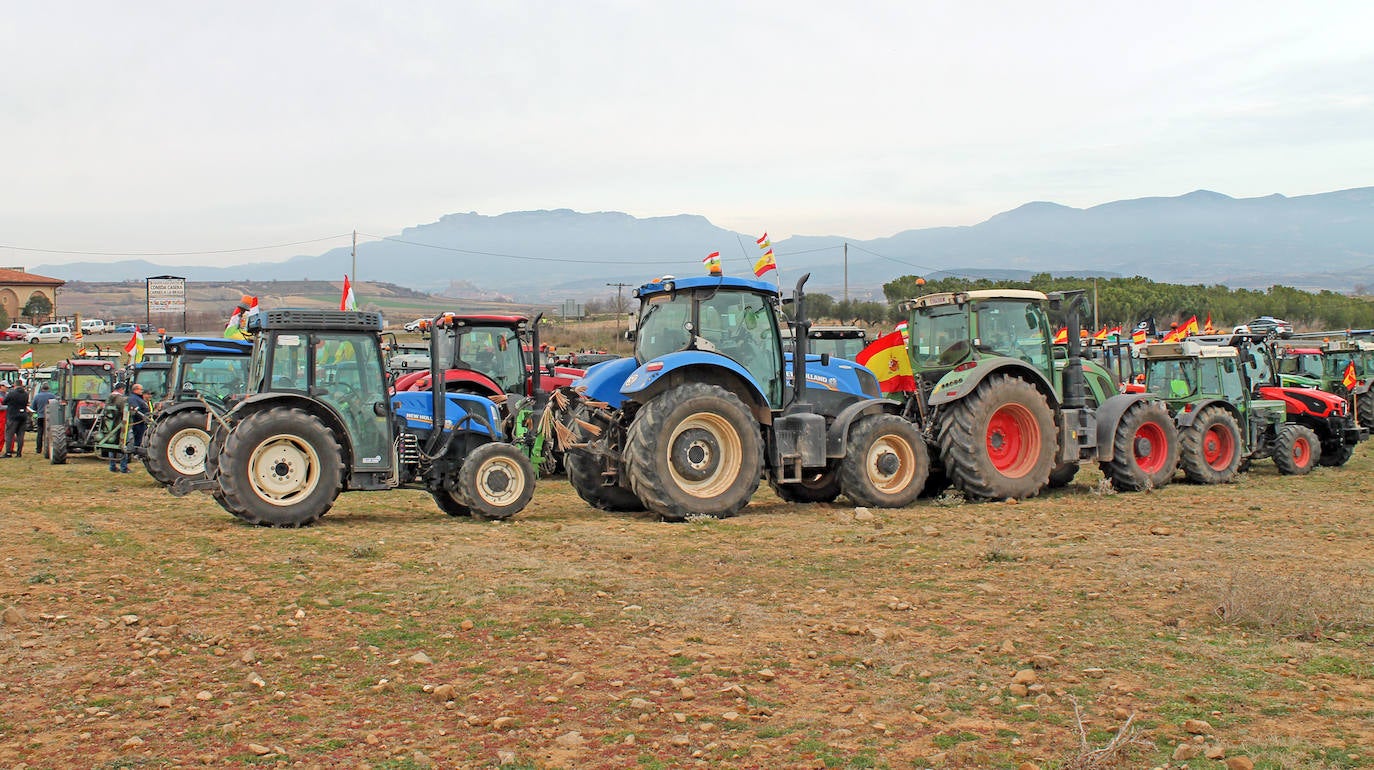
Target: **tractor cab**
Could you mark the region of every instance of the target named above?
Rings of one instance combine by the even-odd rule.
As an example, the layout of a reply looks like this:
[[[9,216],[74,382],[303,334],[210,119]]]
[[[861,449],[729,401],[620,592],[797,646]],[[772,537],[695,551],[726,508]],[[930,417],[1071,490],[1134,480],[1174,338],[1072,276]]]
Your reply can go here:
[[[452,393],[466,393],[491,398],[502,396],[533,396],[539,393],[539,368],[526,365],[524,349],[536,340],[537,317],[534,321],[523,316],[487,315],[463,315],[449,312],[442,314],[424,325],[429,333],[429,348],[422,353],[409,351],[393,356],[392,369],[396,374],[395,391],[430,390],[434,369],[442,373],[445,391]],[[430,361],[436,355],[437,362]]]
[[[20,371],[18,365],[7,363],[0,363],[0,382],[12,387],[20,378]]]
[[[150,362],[144,361],[132,366],[128,373],[129,385],[137,384],[142,385],[145,398],[150,406],[158,404],[166,398],[170,390],[173,368],[169,361],[162,361]]]
[[[168,339],[166,347],[173,360],[173,370],[167,400],[172,402],[204,400],[214,407],[225,407],[230,397],[243,394],[247,388],[249,362],[253,345],[248,341],[220,338],[181,338]]]
[[[929,295],[905,303],[904,307],[910,313],[909,326],[910,331],[909,352],[914,371],[923,379],[933,383],[960,365],[989,358],[1012,358],[1037,372],[1048,381],[1051,377],[1051,339],[1046,311],[1047,296],[1041,292],[1017,290],[981,290],[965,292],[948,292]]]
[[[866,331],[862,327],[852,326],[832,326],[814,325],[808,332],[809,354],[827,354],[835,358],[854,360],[868,343]]]
[[[1321,386],[1324,374],[1324,367],[1322,351],[1316,347],[1279,346],[1278,351],[1278,360],[1280,377],[1284,385],[1317,388]]]

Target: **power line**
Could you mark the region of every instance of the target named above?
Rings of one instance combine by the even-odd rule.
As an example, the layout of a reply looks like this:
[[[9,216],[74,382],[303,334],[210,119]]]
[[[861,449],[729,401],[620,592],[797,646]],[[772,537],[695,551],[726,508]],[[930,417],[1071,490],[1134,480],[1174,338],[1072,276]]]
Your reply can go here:
[[[129,252],[107,251],[84,251],[26,247],[0,244],[0,248],[5,248],[20,251],[43,253],[95,256],[149,257],[190,256],[238,253],[304,245],[349,237],[349,232],[338,235],[279,244],[227,249],[169,252]]]

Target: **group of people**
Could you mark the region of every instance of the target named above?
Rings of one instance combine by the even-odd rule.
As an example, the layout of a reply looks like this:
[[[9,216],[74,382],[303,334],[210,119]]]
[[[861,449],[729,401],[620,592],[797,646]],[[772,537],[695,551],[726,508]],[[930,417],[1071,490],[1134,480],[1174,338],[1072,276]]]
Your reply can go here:
[[[31,410],[36,422],[36,451],[42,454],[46,431],[46,410],[48,403],[55,398],[49,383],[43,382],[30,404],[30,395],[24,381],[11,384],[0,382],[0,433],[3,437],[3,450],[0,459],[22,457],[26,432]],[[123,452],[110,456],[109,471],[128,473],[129,458],[136,448],[142,446],[145,431],[151,420],[151,410],[140,383],[131,385],[129,394],[125,396],[121,388],[116,388],[111,395],[115,404],[128,406],[128,432]]]

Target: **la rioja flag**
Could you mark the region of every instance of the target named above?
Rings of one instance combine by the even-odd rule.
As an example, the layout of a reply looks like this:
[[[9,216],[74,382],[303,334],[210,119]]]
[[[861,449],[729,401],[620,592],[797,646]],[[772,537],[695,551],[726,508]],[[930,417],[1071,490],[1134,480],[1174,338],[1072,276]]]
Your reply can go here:
[[[357,310],[356,298],[353,289],[349,276],[345,274],[339,310],[343,311],[348,310]]]

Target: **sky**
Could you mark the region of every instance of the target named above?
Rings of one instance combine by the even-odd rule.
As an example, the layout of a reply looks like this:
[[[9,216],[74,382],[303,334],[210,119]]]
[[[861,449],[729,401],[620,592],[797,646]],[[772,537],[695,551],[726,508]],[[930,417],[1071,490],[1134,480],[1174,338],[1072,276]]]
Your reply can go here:
[[[1239,197],[1306,194],[1374,185],[1374,3],[1225,0],[1206,2],[846,2],[616,2],[171,2],[9,3],[0,20],[0,265],[123,259],[125,254],[254,249],[234,254],[150,257],[163,264],[227,264],[321,252],[347,243],[346,232],[390,235],[451,213],[565,208],[656,216],[690,213],[737,231],[872,238],[920,227],[973,224],[1032,200],[1077,206],[1208,189]]]

